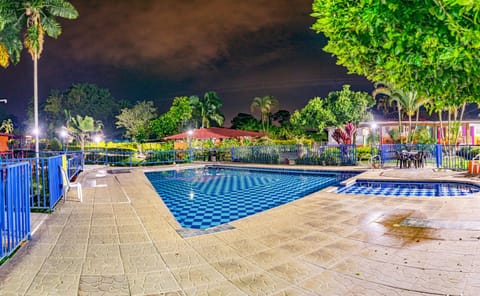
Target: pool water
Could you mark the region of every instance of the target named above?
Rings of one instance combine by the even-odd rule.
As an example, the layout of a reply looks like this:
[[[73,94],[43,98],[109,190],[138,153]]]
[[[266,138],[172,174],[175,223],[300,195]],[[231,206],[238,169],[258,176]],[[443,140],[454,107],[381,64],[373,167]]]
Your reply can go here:
[[[343,172],[330,172],[291,170],[267,170],[220,167],[207,167],[192,169],[151,172],[145,174],[161,198],[183,228],[205,229],[233,221],[289,202],[298,199],[332,185],[336,185],[355,174]]]
[[[368,195],[391,196],[422,197],[455,196],[470,196],[480,191],[480,187],[472,184],[456,182],[413,182],[391,181],[356,180],[356,182],[350,185],[338,188],[336,193],[353,194],[363,194]]]

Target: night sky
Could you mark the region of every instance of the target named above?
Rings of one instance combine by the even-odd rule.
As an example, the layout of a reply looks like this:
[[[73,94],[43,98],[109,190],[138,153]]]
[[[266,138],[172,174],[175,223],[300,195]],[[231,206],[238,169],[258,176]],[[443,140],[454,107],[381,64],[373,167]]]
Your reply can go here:
[[[314,20],[310,17],[312,0],[277,0],[273,1],[251,0],[236,1],[226,0],[191,0],[187,1],[169,0],[132,1],[120,0],[75,0],[70,2],[79,10],[79,18],[75,20],[61,20],[63,32],[57,40],[46,38],[44,51],[39,62],[39,97],[41,102],[45,100],[51,89],[65,90],[74,83],[89,82],[110,90],[115,98],[133,101],[153,100],[161,112],[167,111],[174,96],[203,95],[206,91],[215,90],[223,102],[223,111],[226,117],[225,126],[229,126],[232,118],[239,112],[250,113],[249,106],[255,96],[273,95],[279,100],[281,109],[292,111],[301,108],[314,96],[325,96],[328,92],[341,89],[342,84],[351,84],[353,90],[372,91],[372,84],[364,78],[347,74],[347,70],[335,64],[335,58],[321,49],[326,43],[325,38],[309,29]],[[0,97],[8,99],[8,103],[0,105],[3,112],[12,113],[20,119],[25,119],[27,102],[33,97],[33,62],[24,50],[20,63],[0,71]]]

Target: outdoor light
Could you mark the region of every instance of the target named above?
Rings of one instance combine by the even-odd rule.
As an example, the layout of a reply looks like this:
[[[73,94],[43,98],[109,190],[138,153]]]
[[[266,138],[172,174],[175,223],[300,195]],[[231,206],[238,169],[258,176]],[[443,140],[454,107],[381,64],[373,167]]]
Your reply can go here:
[[[97,144],[101,141],[101,137],[98,135],[97,134],[94,138],[94,142]]]
[[[60,133],[60,135],[62,138],[66,138],[68,135],[67,131],[66,130],[62,130]]]
[[[193,134],[193,129],[192,131],[191,129],[187,131],[187,134],[191,137]]]
[[[35,135],[39,135],[39,129],[37,128],[35,128],[32,130],[32,134]]]

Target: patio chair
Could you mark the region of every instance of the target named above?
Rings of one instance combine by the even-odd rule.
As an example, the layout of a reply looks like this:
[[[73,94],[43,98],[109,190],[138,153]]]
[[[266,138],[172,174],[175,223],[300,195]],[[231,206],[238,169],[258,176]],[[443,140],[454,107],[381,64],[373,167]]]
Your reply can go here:
[[[414,162],[415,168],[422,168],[424,167],[424,163],[425,155],[423,151],[419,151],[414,157]]]
[[[62,187],[64,199],[65,202],[66,200],[68,191],[72,188],[75,187],[77,188],[77,194],[80,202],[83,202],[82,188],[80,183],[78,181],[74,182],[70,182],[68,175],[64,168],[61,166],[59,166],[60,171],[61,171],[63,187]]]

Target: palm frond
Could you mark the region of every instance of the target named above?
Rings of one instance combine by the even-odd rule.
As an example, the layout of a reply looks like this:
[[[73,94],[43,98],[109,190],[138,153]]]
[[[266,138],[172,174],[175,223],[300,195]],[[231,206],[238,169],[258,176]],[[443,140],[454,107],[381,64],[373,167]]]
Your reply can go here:
[[[48,12],[52,14],[54,16],[62,17],[68,19],[74,19],[78,17],[78,12],[75,8],[70,2],[62,0],[47,0],[46,3],[48,8]]]
[[[47,34],[49,36],[56,39],[62,32],[61,26],[60,25],[55,19],[51,18],[42,18],[41,21],[42,26]]]

